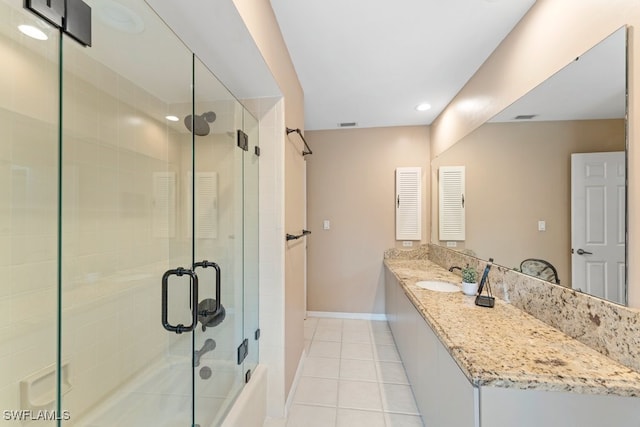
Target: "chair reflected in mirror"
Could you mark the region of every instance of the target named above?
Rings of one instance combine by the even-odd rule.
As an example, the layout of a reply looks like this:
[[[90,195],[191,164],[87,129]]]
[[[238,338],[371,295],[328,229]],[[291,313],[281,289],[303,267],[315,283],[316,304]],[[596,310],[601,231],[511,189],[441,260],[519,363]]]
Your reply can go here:
[[[521,262],[520,267],[520,271],[525,274],[556,284],[560,284],[560,282],[556,268],[552,264],[545,260],[529,258]]]

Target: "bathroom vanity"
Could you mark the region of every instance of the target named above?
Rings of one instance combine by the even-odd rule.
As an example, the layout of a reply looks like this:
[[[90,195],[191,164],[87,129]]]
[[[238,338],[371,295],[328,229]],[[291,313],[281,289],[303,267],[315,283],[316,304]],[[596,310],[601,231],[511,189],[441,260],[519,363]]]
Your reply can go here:
[[[416,286],[416,281],[435,280],[460,283],[459,277],[427,259],[398,259],[386,258],[385,263],[385,282],[386,314],[425,425],[454,427],[571,426],[640,426],[640,373],[609,358],[517,308],[497,298],[494,308],[477,307],[473,297],[457,292],[450,293],[427,290]]]

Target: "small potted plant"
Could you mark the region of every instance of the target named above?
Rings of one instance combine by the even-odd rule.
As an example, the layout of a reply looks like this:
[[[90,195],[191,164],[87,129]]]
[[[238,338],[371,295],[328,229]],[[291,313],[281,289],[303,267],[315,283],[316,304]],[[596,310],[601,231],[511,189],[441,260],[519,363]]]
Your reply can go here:
[[[462,269],[462,290],[464,294],[469,295],[476,295],[478,288],[478,284],[477,282],[478,278],[478,274],[476,270],[468,265]]]

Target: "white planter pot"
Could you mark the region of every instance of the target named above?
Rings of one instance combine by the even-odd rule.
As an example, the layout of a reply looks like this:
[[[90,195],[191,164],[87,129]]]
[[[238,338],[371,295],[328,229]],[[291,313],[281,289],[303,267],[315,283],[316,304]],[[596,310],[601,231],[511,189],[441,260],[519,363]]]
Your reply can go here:
[[[462,282],[462,291],[465,295],[469,295],[473,296],[477,294],[478,290],[478,283],[472,283]]]

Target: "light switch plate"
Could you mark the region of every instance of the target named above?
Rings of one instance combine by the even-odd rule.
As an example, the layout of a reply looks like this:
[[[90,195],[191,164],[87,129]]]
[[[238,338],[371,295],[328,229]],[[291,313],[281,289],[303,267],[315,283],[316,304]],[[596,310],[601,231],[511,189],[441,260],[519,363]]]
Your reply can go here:
[[[324,220],[323,223],[323,229],[325,230],[329,230],[330,228],[330,221],[328,220]]]
[[[403,241],[403,247],[411,247],[413,246],[413,242],[411,241]]]
[[[538,231],[546,231],[546,221],[542,220],[538,221]]]

